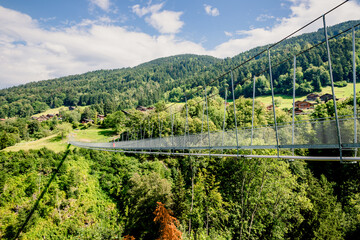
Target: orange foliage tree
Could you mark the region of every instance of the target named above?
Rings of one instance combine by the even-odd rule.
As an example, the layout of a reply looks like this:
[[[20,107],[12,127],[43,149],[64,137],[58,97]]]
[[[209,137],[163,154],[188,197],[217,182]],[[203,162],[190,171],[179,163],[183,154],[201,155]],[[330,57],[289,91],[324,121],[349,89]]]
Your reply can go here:
[[[133,236],[127,235],[125,236],[124,236],[123,240],[135,240],[135,238]]]
[[[160,236],[159,240],[178,240],[182,239],[182,235],[181,231],[176,228],[179,226],[179,222],[175,217],[171,216],[172,212],[173,211],[165,209],[165,204],[160,203],[162,202],[157,202],[157,207],[155,211],[154,212],[155,216],[154,221],[160,223]]]

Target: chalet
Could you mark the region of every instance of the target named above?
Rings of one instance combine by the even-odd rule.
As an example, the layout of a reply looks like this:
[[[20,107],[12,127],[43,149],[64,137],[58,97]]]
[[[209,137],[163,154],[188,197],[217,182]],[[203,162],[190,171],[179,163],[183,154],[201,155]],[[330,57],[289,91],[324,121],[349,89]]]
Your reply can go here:
[[[302,109],[310,109],[314,108],[314,104],[311,103],[306,101],[296,101],[295,104],[295,108],[297,108],[301,110]]]
[[[49,118],[49,119],[54,117],[56,115],[52,114],[47,114],[46,117]]]
[[[70,106],[69,109],[71,111],[75,110],[77,108],[73,106]]]
[[[84,124],[89,123],[93,123],[95,122],[91,119],[84,119],[80,122]]]
[[[43,115],[41,116],[36,119],[37,121],[42,122],[50,119],[47,117],[48,116]]]
[[[325,102],[326,103],[328,101],[333,99],[333,95],[331,94],[325,93],[327,94],[325,94],[321,96],[320,95],[320,100]],[[338,100],[337,98],[336,100]]]
[[[299,109],[300,108],[295,108],[295,112],[294,110],[295,115],[300,115],[304,114],[303,110]],[[292,107],[288,112],[291,114],[292,114]]]
[[[303,110],[299,109],[300,108],[295,108],[295,115],[302,115],[304,113]]]
[[[270,105],[265,108],[270,111],[271,110],[273,109],[273,105]],[[276,109],[276,106],[275,107]]]
[[[136,110],[145,112],[146,110],[147,112],[147,108],[143,106],[138,105],[136,108]]]
[[[97,115],[98,120],[103,121],[105,119],[105,115],[99,115],[101,114]]]
[[[140,105],[136,107],[136,110],[144,112],[147,111],[153,110],[156,108],[154,107],[147,107],[149,108],[142,106],[140,106]]]
[[[316,101],[316,99],[320,96],[317,94],[312,93],[308,95],[307,96],[307,100],[310,101]]]

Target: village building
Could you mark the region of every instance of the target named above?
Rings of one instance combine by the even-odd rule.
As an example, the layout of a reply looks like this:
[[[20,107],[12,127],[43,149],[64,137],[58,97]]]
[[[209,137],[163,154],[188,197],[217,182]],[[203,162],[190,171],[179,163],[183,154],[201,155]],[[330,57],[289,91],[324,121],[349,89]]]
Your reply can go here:
[[[303,115],[304,113],[304,111],[298,108],[295,108],[295,112],[294,110],[295,115]],[[292,107],[288,112],[292,114]]]
[[[312,93],[306,96],[308,97],[306,99],[309,101],[316,101],[316,99],[320,96],[317,94]]]
[[[295,115],[300,115],[304,114],[304,111],[300,109],[296,108],[295,109]]]
[[[38,120],[36,121],[42,122],[50,119],[46,116],[44,115],[43,115],[35,119]]]
[[[325,102],[326,103],[328,101],[333,99],[333,95],[331,94],[325,93],[327,94],[325,94],[321,96],[320,95],[320,100]],[[338,100],[337,97],[336,100]]]
[[[136,108],[136,110],[144,112],[148,111],[153,110],[156,108],[154,107],[147,107],[149,108],[142,106],[138,105]]]
[[[270,111],[271,110],[273,109],[273,105],[270,105],[265,108]],[[276,106],[275,107],[276,109]]]
[[[136,108],[136,110],[140,111],[144,111],[142,112],[147,111],[147,108],[143,106],[138,105]]]
[[[84,119],[80,122],[83,124],[90,123],[94,123],[94,120],[90,119]]]
[[[102,115],[98,114],[97,116],[98,120],[103,121],[105,119],[105,115]]]
[[[71,111],[76,109],[76,107],[72,106],[70,106],[69,109]]]
[[[297,108],[301,110],[304,109],[310,109],[314,108],[314,104],[311,103],[306,101],[296,101],[295,104],[295,108]]]

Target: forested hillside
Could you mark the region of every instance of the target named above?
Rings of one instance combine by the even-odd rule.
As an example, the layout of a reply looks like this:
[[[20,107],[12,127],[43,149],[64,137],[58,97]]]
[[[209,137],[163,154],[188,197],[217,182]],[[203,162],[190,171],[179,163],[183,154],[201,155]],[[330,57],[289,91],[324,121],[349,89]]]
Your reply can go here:
[[[266,48],[262,46],[223,60],[207,56],[183,55],[159,59],[131,68],[112,70],[102,70],[0,90],[0,118],[0,146],[0,239],[13,239],[21,232],[19,239],[192,239],[358,239],[360,235],[360,172],[359,163],[287,161],[282,159],[180,156],[114,153],[70,147],[65,151],[54,152],[48,149],[7,152],[2,150],[16,144],[20,149],[23,144],[50,136],[53,144],[67,141],[67,134],[83,139],[86,134],[95,138],[82,140],[119,141],[125,139],[154,138],[163,136],[191,134],[208,131],[234,130],[236,111],[237,128],[251,127],[253,105],[254,109],[254,126],[274,125],[274,113],[257,99],[254,103],[247,97],[252,95],[252,73],[259,73],[268,66],[266,54],[234,71],[236,83],[234,107],[226,107],[223,89],[231,84],[229,76],[214,81],[207,89],[211,96],[206,103],[207,125],[204,120],[204,99],[201,91],[190,96],[186,103],[174,104],[175,113],[166,108],[172,102],[183,101],[184,92],[193,92],[231,68]],[[272,49],[273,73],[276,94],[292,95],[292,61],[275,66],[284,59],[323,40],[322,29],[316,32],[295,37]],[[330,82],[324,45],[298,57],[296,76],[296,95],[301,96],[319,90]],[[336,86],[343,86],[352,81],[352,58],[350,33],[330,41]],[[309,113],[295,116],[296,121],[317,121],[321,118],[334,118],[334,101],[318,101]],[[360,95],[350,95],[336,102],[340,118],[345,118],[353,113],[354,97],[359,109]],[[294,154],[301,156],[339,156],[337,149],[295,149]],[[256,75],[256,96],[269,95],[270,86],[267,72]],[[59,114],[42,120],[29,118],[32,114],[64,105],[85,107],[59,109]],[[293,117],[290,109],[275,108],[277,123],[289,123]],[[315,141],[324,136],[310,124],[302,129],[301,134],[308,135]],[[346,22],[330,28],[330,36],[352,26],[355,22]],[[276,149],[253,149],[251,153],[261,155],[277,155]],[[353,122],[340,127],[353,139]],[[344,149],[343,156],[354,156],[356,149]],[[138,105],[155,105],[155,109],[142,108],[138,111],[134,107]],[[360,41],[358,37],[356,61],[359,69]],[[282,149],[280,154],[292,155],[291,149]],[[241,148],[239,154],[249,154],[250,150]],[[93,129],[104,135],[94,137]],[[236,150],[227,149],[225,153],[236,154]],[[222,150],[211,150],[216,153]]]
[[[161,223],[155,221],[157,207],[166,204],[160,217],[171,213],[174,221],[169,233],[181,233],[183,239],[356,239],[360,231],[360,169],[358,164],[342,164],[334,162],[322,162],[318,163],[272,159],[263,159],[199,157],[181,157],[112,153],[74,148],[68,153],[55,153],[47,149],[13,152],[0,152],[0,237],[6,239],[14,238],[50,179],[55,176],[33,215],[22,232],[20,239],[134,239],[156,239],[162,236]],[[168,137],[171,133],[171,118],[163,111],[156,115],[131,109],[127,115],[120,110],[108,115],[100,127],[113,128],[114,133],[131,133],[134,138],[139,137],[140,125],[149,124],[154,126],[144,131],[145,137],[161,135]],[[188,101],[188,133],[198,133],[202,127],[202,103],[196,98]],[[222,127],[224,99],[218,96],[209,101],[209,126],[211,131],[219,131]],[[239,128],[251,125],[252,100],[241,97],[235,101]],[[296,120],[333,116],[333,102],[318,104],[310,116],[298,115]],[[273,120],[272,113],[257,101],[255,107],[255,125],[271,124]],[[183,106],[174,119],[174,131],[176,135],[184,133],[186,111]],[[34,123],[19,120],[6,122],[8,127],[19,128],[25,132],[29,125],[34,129]],[[353,98],[338,103],[340,115],[351,113]],[[226,129],[234,128],[234,108],[226,108]],[[33,134],[39,135],[51,124],[55,130],[59,123],[51,120],[43,122]],[[292,114],[277,108],[278,123],[290,121]],[[253,154],[276,155],[276,149],[256,149]],[[325,154],[316,149],[310,151],[296,150],[296,155]],[[86,131],[87,124],[74,124],[77,132]],[[337,152],[327,150],[326,156],[336,156]],[[312,129],[306,128],[303,133],[314,134]],[[63,164],[57,174],[56,169],[63,160]],[[240,150],[240,154],[246,154],[248,150]],[[283,154],[292,154],[287,149]],[[360,104],[360,94],[356,100]],[[346,151],[347,156],[354,151]],[[77,115],[74,109],[71,114]],[[227,153],[237,153],[231,150]]]
[[[110,113],[116,110],[129,108],[139,105],[150,105],[162,100],[174,102],[179,101],[186,91],[192,91],[216,78],[226,71],[266,48],[264,45],[242,53],[232,58],[228,58],[223,60],[208,56],[182,55],[159,59],[131,68],[111,70],[102,70],[50,80],[31,83],[7,89],[0,90],[0,118],[19,116],[27,117],[50,108],[55,108],[63,105],[68,106],[78,106],[93,105],[97,111],[106,114]],[[325,45],[321,46],[301,55],[298,59],[296,95],[301,95],[320,90],[324,86],[329,85],[330,79],[327,69]],[[330,41],[332,53],[334,78],[338,85],[342,86],[351,81],[351,39],[348,33]],[[323,30],[321,28],[316,32],[294,37],[275,47],[272,51],[272,60],[274,66],[279,62],[295,53],[308,48],[324,39]],[[250,96],[252,90],[250,78],[252,74],[262,72],[268,65],[266,54],[234,71],[235,82],[240,83],[236,88],[236,98],[241,95]],[[288,61],[273,69],[275,93],[290,94],[292,87],[292,79],[290,75],[292,62]],[[257,96],[269,94],[270,86],[267,72],[258,75],[256,92]],[[227,77],[213,83],[210,93],[220,92],[220,96],[224,97],[224,88],[230,84],[230,78]],[[347,22],[329,28],[330,37],[355,24],[357,22]],[[359,55],[360,34],[357,30],[357,52]],[[359,63],[358,68],[357,74],[360,74]]]
[[[154,222],[154,212],[158,202],[164,203],[166,208],[171,210],[180,223],[177,227],[182,233],[183,239],[222,239],[256,239],[355,239],[359,232],[359,194],[358,190],[360,174],[358,166],[352,165],[338,167],[338,163],[315,165],[308,165],[300,161],[292,162],[264,159],[243,159],[223,158],[219,159],[197,158],[156,158],[140,156],[132,156],[88,150],[75,149],[71,151],[28,224],[21,235],[21,239],[121,239],[126,235],[141,239],[157,239],[160,234],[160,225]],[[43,148],[36,151],[0,154],[0,238],[13,240],[34,204],[63,157]],[[329,174],[330,179],[337,176],[337,184],[330,182],[324,175],[316,176],[309,169],[324,166],[328,169],[338,168],[337,174]]]

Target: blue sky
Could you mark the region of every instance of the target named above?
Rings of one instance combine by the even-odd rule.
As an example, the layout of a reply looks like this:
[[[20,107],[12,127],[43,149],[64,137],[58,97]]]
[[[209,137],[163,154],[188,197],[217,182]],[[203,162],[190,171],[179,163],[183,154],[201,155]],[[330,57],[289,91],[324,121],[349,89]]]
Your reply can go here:
[[[264,0],[251,1],[231,0],[164,0],[60,0],[0,0],[0,89],[28,82],[48,79],[102,69],[110,69],[135,66],[141,63],[157,58],[186,53],[205,54],[221,58],[230,57],[257,46],[275,42],[343,1],[343,0]],[[328,24],[332,25],[343,21],[359,19],[360,6],[359,0],[352,0],[340,8],[336,13],[328,15]],[[316,31],[321,25],[320,21],[302,32]]]

